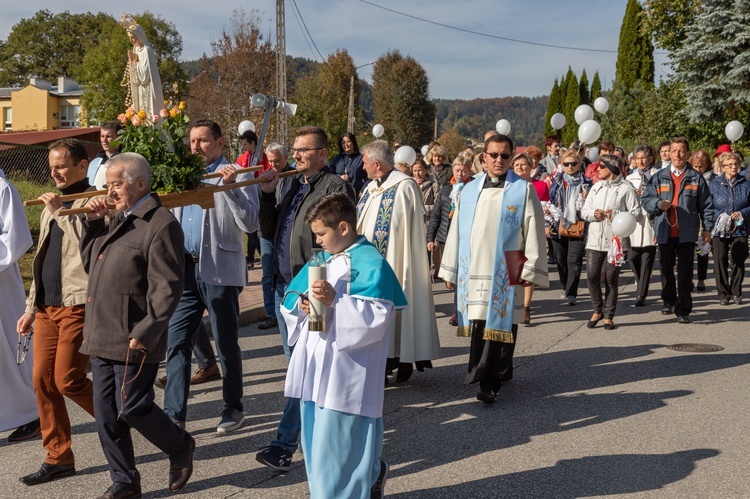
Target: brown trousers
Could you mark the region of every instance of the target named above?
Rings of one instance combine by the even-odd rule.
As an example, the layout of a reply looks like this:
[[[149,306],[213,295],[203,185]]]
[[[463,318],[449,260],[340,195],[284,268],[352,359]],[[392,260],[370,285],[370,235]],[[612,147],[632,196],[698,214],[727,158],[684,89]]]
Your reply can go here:
[[[71,448],[71,426],[65,403],[65,395],[93,416],[93,383],[85,374],[89,356],[78,353],[83,341],[84,305],[69,307],[50,307],[40,306],[35,317],[33,343],[34,355],[33,382],[36,395],[44,447],[47,451],[46,463],[53,464],[74,464],[74,457]]]

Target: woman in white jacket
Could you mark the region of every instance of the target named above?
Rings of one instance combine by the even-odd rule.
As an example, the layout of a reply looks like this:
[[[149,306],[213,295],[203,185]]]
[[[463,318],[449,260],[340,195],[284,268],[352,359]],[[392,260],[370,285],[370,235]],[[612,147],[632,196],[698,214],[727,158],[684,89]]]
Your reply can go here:
[[[616,308],[618,292],[618,281],[620,266],[608,262],[608,254],[613,236],[611,221],[619,212],[628,211],[638,219],[642,217],[639,197],[630,183],[624,180],[621,174],[620,159],[613,155],[604,155],[601,159],[598,172],[600,180],[592,187],[581,211],[581,217],[589,223],[586,246],[587,256],[587,279],[594,312],[586,327],[594,328],[600,320],[604,319],[604,328],[608,330],[616,329],[613,320]],[[602,300],[601,281],[602,268],[605,274],[605,296]],[[627,238],[622,239],[623,252],[629,245]]]
[[[657,249],[653,225],[646,212],[642,210],[643,217],[638,223],[634,233],[629,237],[631,248],[627,258],[636,277],[636,298],[634,306],[640,307],[645,305]],[[654,159],[649,144],[640,144],[634,150],[636,169],[626,178],[634,187],[639,197],[651,177],[657,170],[653,166]]]

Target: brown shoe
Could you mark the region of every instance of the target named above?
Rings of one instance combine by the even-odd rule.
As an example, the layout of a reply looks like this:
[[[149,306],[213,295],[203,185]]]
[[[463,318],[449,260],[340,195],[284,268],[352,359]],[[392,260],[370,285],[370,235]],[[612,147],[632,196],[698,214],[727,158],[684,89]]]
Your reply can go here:
[[[193,470],[193,456],[195,448],[195,441],[191,436],[190,439],[189,445],[185,455],[175,459],[170,458],[169,481],[169,487],[172,492],[175,492],[180,490],[186,485],[192,474]]]
[[[198,369],[195,374],[190,381],[190,385],[196,385],[204,383],[221,378],[221,374],[217,364],[214,364],[209,367]]]
[[[167,374],[163,376],[159,377],[155,380],[154,384],[157,388],[164,389],[166,385],[167,381]]]
[[[449,320],[449,325],[452,326],[457,326],[458,324],[457,314],[453,314]]]

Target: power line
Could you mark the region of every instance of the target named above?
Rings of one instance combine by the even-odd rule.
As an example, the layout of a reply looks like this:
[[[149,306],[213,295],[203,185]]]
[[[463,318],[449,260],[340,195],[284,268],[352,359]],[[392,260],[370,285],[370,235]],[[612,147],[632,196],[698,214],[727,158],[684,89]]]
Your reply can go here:
[[[361,2],[374,7],[399,15],[423,22],[454,30],[479,36],[507,41],[512,42],[543,47],[570,50],[587,52],[610,53],[617,53],[617,50],[595,49],[548,44],[499,36],[458,27],[445,24],[423,18],[402,12],[382,6],[366,0],[358,0]],[[657,54],[667,54],[661,52]]]
[[[315,52],[312,47],[303,28],[297,13],[294,8],[292,11],[294,15],[299,27],[308,46],[312,54],[314,59],[317,59]]]
[[[296,0],[292,0],[294,7],[299,15],[299,19],[300,19],[304,28],[308,35],[311,42],[321,59],[324,64],[327,63],[325,59],[322,55],[314,41],[307,27],[300,10],[296,3]]]

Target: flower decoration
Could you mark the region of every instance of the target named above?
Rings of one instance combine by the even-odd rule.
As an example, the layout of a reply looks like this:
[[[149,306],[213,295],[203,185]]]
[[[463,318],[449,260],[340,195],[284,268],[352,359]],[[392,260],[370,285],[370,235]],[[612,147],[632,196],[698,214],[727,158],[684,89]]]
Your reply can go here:
[[[201,157],[191,153],[184,141],[189,121],[188,116],[183,112],[186,108],[183,101],[167,109],[163,109],[157,114],[149,116],[142,110],[136,111],[132,106],[118,116],[118,120],[124,125],[124,129],[120,131],[117,141],[123,152],[135,152],[144,156],[151,166],[152,191],[160,193],[172,193],[195,189],[201,184],[205,169]]]

